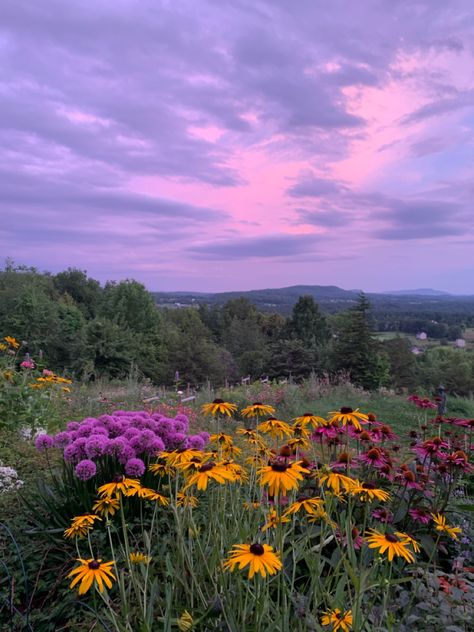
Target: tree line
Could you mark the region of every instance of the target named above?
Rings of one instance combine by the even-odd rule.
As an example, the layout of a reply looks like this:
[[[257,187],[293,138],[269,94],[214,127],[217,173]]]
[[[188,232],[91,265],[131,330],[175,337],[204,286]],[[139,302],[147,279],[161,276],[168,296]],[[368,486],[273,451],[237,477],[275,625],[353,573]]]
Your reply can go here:
[[[41,273],[33,268],[8,263],[0,273],[0,334],[14,336],[26,342],[26,348],[33,358],[42,357],[51,369],[85,381],[101,378],[125,378],[133,369],[156,384],[171,385],[178,379],[194,386],[210,381],[216,386],[248,376],[254,379],[291,377],[298,380],[311,374],[347,372],[354,383],[369,390],[381,387],[432,389],[442,381],[453,392],[466,394],[473,390],[474,358],[471,352],[444,347],[430,350],[420,357],[414,357],[407,338],[399,337],[381,343],[374,337],[370,303],[362,293],[353,308],[337,314],[325,315],[311,296],[300,296],[288,318],[276,313],[262,313],[246,298],[233,299],[221,306],[202,305],[181,309],[157,308],[152,295],[137,281],[108,282],[103,286],[83,271],[71,268],[57,274]]]

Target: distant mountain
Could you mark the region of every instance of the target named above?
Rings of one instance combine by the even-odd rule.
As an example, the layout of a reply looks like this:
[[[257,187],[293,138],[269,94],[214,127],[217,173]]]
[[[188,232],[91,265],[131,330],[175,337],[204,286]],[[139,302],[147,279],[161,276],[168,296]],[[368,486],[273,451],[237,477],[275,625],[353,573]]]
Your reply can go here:
[[[390,291],[384,292],[384,294],[398,296],[441,296],[452,296],[449,292],[442,291],[429,288],[421,288],[419,289],[404,290]]]

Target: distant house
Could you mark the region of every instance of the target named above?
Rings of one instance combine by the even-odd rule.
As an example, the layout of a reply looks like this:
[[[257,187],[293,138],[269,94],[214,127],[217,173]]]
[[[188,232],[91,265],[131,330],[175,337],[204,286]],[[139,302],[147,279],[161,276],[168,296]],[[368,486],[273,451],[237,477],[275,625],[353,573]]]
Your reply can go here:
[[[416,355],[420,355],[420,354],[424,353],[423,349],[420,348],[415,346],[411,348],[411,352]]]
[[[416,338],[419,340],[427,340],[428,336],[427,337],[427,333],[422,331],[416,334]]]
[[[457,338],[455,342],[455,346],[459,348],[465,348],[466,344],[466,342],[464,339],[460,338]]]

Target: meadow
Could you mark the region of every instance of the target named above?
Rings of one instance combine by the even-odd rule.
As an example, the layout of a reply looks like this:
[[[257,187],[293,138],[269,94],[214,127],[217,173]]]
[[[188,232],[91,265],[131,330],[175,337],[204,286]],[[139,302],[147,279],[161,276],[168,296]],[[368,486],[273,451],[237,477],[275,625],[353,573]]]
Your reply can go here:
[[[131,376],[127,381],[80,384],[29,364],[15,372],[6,366],[17,351],[14,338],[3,342],[2,399],[18,416],[2,416],[0,443],[0,565],[0,621],[4,630],[116,630],[121,632],[190,630],[369,631],[429,630],[441,622],[450,632],[472,630],[474,582],[472,551],[472,467],[469,462],[474,401],[458,398],[450,400],[447,416],[437,417],[436,403],[422,396],[402,397],[383,389],[371,393],[353,385],[345,378],[311,377],[299,383],[256,383],[216,392],[204,389],[195,395],[156,388]]]

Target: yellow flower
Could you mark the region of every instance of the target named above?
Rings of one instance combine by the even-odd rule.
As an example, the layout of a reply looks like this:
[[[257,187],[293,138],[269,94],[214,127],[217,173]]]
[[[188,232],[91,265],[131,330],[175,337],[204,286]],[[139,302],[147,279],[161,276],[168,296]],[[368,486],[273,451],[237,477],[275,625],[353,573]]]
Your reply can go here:
[[[127,478],[122,475],[117,475],[112,482],[104,484],[98,488],[99,495],[102,497],[106,497],[119,496],[122,492],[122,494],[126,494],[129,490],[134,488],[139,489],[141,486],[140,482],[136,479]]]
[[[233,457],[239,456],[240,455],[242,451],[241,449],[234,445],[229,445],[231,446],[224,446],[223,449],[223,455],[228,458]]]
[[[236,430],[236,434],[243,435],[246,439],[250,438],[254,439],[258,437],[255,430],[250,428],[240,428]]]
[[[10,381],[13,379],[14,373],[13,371],[9,370],[5,370],[3,373],[3,377],[8,381]],[[34,386],[38,386],[34,384],[29,384],[29,386],[36,387]]]
[[[335,425],[341,422],[343,426],[349,425],[353,425],[356,429],[361,430],[362,428],[360,422],[368,422],[368,416],[360,412],[359,413],[359,409],[354,410],[349,407],[343,407],[338,411],[331,411],[329,414],[333,416],[329,419],[329,424]]]
[[[198,499],[195,497],[182,492],[177,492],[177,498],[176,505],[179,507],[196,507],[198,504]]]
[[[128,497],[132,497],[136,496],[143,499],[155,501],[164,506],[166,506],[170,503],[168,498],[152,489],[143,487],[133,487],[128,490],[124,495]]]
[[[322,509],[324,505],[324,501],[318,497],[309,498],[305,497],[300,499],[299,501],[296,501],[289,506],[284,513],[284,516],[288,516],[297,513],[303,509],[307,514],[315,515],[320,514]]]
[[[209,462],[200,466],[196,473],[192,474],[189,478],[184,490],[188,490],[191,486],[196,485],[198,490],[206,490],[210,480],[213,480],[220,484],[224,484],[228,481],[235,482],[235,475],[229,470],[213,462]]]
[[[431,514],[434,522],[436,525],[436,530],[442,533],[446,533],[450,538],[457,540],[458,538],[458,534],[461,534],[462,530],[458,527],[453,527],[449,526],[446,522],[446,517],[439,513],[437,514]]]
[[[180,632],[188,632],[192,629],[193,623],[193,619],[190,613],[189,613],[186,609],[178,620],[177,618],[177,625]]]
[[[353,620],[352,614],[351,610],[343,612],[340,609],[336,608],[335,609],[326,611],[323,615],[321,619],[321,624],[324,626],[332,625],[332,632],[336,632],[340,630],[343,632],[349,632],[351,628]]]
[[[104,582],[109,590],[112,586],[112,580],[117,579],[111,570],[114,565],[114,561],[102,563],[102,559],[85,559],[79,558],[77,559],[81,564],[70,572],[66,577],[71,577],[76,575],[70,586],[71,590],[79,582],[81,582],[79,588],[79,595],[85,594],[91,587],[93,583],[97,586],[101,594],[104,589]]]
[[[266,405],[260,402],[256,402],[251,405],[246,407],[247,408],[242,409],[241,414],[245,417],[252,417],[264,415],[271,415],[275,413],[275,409],[270,405]]]
[[[237,410],[237,406],[235,404],[227,402],[221,399],[214,399],[213,402],[206,404],[202,405],[202,410],[203,414],[215,416],[219,414],[230,416]]]
[[[165,459],[167,465],[175,467],[192,460],[194,458],[202,459],[202,452],[198,450],[192,449],[181,448],[173,451],[167,452],[163,451],[160,456],[163,459]]]
[[[367,533],[370,534],[366,538],[369,548],[377,548],[382,555],[386,550],[388,554],[388,561],[392,563],[394,556],[400,556],[410,563],[414,562],[414,555],[408,548],[412,543],[412,538],[403,533],[398,532],[394,534],[389,533],[385,534],[372,529]]]
[[[310,448],[310,444],[308,440],[302,436],[298,436],[300,437],[293,438],[288,440],[288,445],[293,449],[300,448],[304,449],[308,449]]]
[[[247,501],[244,501],[243,506],[246,510],[255,510],[259,508],[260,508],[261,504],[260,502],[256,501],[251,502]]]
[[[86,536],[89,531],[93,529],[94,523],[97,520],[101,520],[100,516],[93,514],[85,514],[73,518],[71,521],[71,527],[70,527],[64,531],[64,537],[68,539],[76,537],[81,538]]]
[[[6,345],[2,343],[0,343],[0,351],[3,351],[7,349],[7,345]]]
[[[326,486],[332,490],[335,495],[339,495],[342,488],[347,492],[351,492],[357,483],[357,481],[345,475],[327,469],[317,473],[315,475],[319,480],[320,484]]]
[[[260,468],[257,472],[260,478],[260,486],[268,485],[270,496],[277,496],[281,493],[285,495],[287,491],[298,488],[298,481],[303,480],[303,475],[310,471],[300,466],[301,460],[290,464],[279,462],[275,462],[268,466]]]
[[[219,466],[231,472],[235,478],[235,482],[246,482],[248,479],[248,474],[246,470],[240,465],[231,460],[226,460],[219,463]]]
[[[306,428],[306,426],[310,425],[314,428],[327,425],[327,420],[310,412],[307,412],[302,415],[298,417],[293,419],[294,423],[293,426],[295,429],[299,429]]]
[[[104,497],[104,498],[97,499],[92,508],[100,515],[106,517],[114,515],[119,508],[120,504],[118,498]]]
[[[9,336],[5,336],[4,339],[8,344],[10,346],[16,349],[17,349],[20,347],[20,343],[13,337]]]
[[[278,524],[285,523],[289,522],[289,518],[284,515],[280,518],[276,510],[272,508],[268,513],[266,518],[267,520],[266,524],[262,527],[261,531],[264,532],[269,529],[276,527]]]
[[[396,530],[395,535],[402,539],[405,539],[412,547],[415,553],[419,553],[420,551],[420,546],[416,540],[409,535],[405,533],[402,533],[397,531]]]
[[[235,544],[228,558],[224,563],[224,569],[234,571],[236,566],[242,569],[248,566],[249,568],[248,578],[252,579],[256,573],[260,573],[264,578],[267,574],[274,575],[282,568],[282,563],[277,554],[273,553],[273,547],[265,544],[254,543],[250,545],[246,544]]]
[[[388,500],[390,497],[389,493],[384,490],[377,488],[371,483],[360,483],[359,481],[355,481],[355,484],[353,488],[349,490],[350,494],[358,496],[361,501],[368,501],[370,502],[375,499],[379,500],[383,502]]]
[[[232,436],[226,434],[221,432],[222,433],[216,434],[212,434],[209,439],[211,443],[217,443],[226,447],[227,446],[231,446],[233,445],[233,441]]]
[[[273,417],[271,417],[264,422],[263,422],[258,425],[258,430],[264,433],[267,433],[274,437],[282,438],[286,435],[287,436],[291,436],[292,430],[290,426],[285,422],[277,419]]]
[[[152,557],[143,553],[139,552],[133,552],[129,554],[129,559],[131,563],[136,564],[142,564],[147,565],[152,561]]]
[[[162,461],[159,461],[150,465],[148,469],[155,475],[162,477],[166,476],[166,475],[170,476],[174,475],[175,471],[173,467],[169,465]]]

